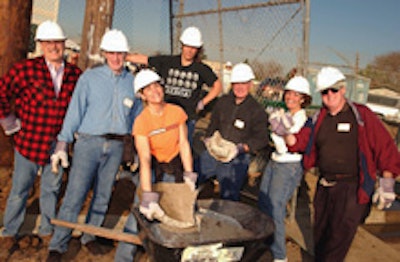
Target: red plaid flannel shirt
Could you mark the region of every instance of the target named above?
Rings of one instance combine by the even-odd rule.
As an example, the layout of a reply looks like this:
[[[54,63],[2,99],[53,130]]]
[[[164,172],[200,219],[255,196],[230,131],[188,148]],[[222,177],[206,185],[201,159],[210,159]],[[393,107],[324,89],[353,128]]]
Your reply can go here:
[[[0,119],[8,116],[11,112],[12,108],[12,101],[15,97],[15,116],[21,120],[21,130],[13,136],[16,150],[22,155],[28,159],[38,164],[43,165],[49,163],[52,143],[56,140],[56,137],[61,128],[65,114],[78,78],[82,72],[78,67],[66,62],[65,64],[61,90],[57,98],[51,76],[43,56],[32,59],[27,59],[17,63],[0,79]]]

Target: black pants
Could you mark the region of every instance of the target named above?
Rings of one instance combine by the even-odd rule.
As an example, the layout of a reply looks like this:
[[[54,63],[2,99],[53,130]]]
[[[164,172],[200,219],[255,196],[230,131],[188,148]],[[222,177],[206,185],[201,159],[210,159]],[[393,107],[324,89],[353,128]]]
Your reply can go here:
[[[368,208],[368,204],[357,204],[357,194],[358,182],[338,182],[332,187],[325,187],[318,185],[314,201],[315,218],[314,225],[315,261],[330,261],[339,262],[344,260],[354,238],[358,226],[364,219]]]
[[[183,165],[181,161],[180,154],[176,155],[171,161],[167,163],[165,162],[160,162],[154,157],[152,157],[152,168],[155,172],[155,182],[161,182],[163,177],[164,173],[172,175],[176,176],[175,177],[175,181],[176,183],[180,183],[184,181],[183,178]]]

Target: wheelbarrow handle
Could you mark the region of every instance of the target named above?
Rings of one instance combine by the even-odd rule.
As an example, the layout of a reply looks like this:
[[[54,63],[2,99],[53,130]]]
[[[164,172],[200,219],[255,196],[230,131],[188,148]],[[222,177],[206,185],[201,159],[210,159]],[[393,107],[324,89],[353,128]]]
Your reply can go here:
[[[62,220],[55,219],[51,219],[51,223],[55,225],[78,230],[82,232],[102,237],[109,239],[131,243],[138,245],[142,245],[142,241],[138,236],[131,234],[118,231],[111,229],[101,227],[97,227],[92,225],[75,223],[70,222]]]

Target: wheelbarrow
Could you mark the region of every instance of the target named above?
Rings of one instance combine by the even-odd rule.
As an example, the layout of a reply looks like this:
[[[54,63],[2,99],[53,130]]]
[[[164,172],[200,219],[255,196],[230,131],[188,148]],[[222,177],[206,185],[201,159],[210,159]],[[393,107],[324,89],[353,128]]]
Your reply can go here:
[[[161,223],[148,221],[139,211],[138,208],[134,208],[133,212],[139,224],[142,237],[142,242],[147,254],[151,261],[175,262],[180,261],[184,262],[193,261],[248,261],[254,262],[263,254],[266,248],[265,241],[274,232],[274,225],[272,219],[257,209],[253,207],[243,203],[226,200],[214,199],[203,199],[197,201],[198,211],[204,216],[197,228],[187,229],[173,229]]]
[[[129,234],[110,229],[81,224],[67,222],[54,219],[53,224],[79,230],[79,231],[119,241],[128,242],[143,246],[150,261],[161,261],[166,262],[185,261],[256,261],[264,252],[266,248],[265,241],[274,232],[274,225],[272,219],[256,208],[243,203],[226,200],[214,199],[195,200],[195,210],[196,224],[191,227],[174,227],[175,223],[162,223],[158,221],[149,221],[140,213],[138,205],[133,207],[132,211],[138,223],[139,231],[138,235]]]

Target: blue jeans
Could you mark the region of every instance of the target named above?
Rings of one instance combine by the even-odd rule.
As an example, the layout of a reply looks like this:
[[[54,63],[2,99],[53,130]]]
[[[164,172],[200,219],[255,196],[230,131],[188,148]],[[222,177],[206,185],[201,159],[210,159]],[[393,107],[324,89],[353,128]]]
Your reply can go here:
[[[134,258],[137,248],[137,246],[131,243],[123,242],[119,242],[116,251],[114,259],[115,262],[131,262],[135,259]],[[123,232],[132,234],[136,235],[138,234],[138,230],[137,221],[135,217],[131,211],[128,216],[127,220],[124,226]],[[163,178],[163,182],[167,182],[174,183],[175,181],[175,176],[166,174],[164,174]],[[139,201],[138,195],[136,193],[134,201],[134,205],[138,203]],[[139,182],[136,187],[137,188],[141,187],[140,186]]]
[[[231,162],[227,163],[223,163],[218,161],[209,154],[207,150],[206,150],[201,153],[200,158],[200,170],[198,179],[198,183],[201,184],[211,177],[216,176],[219,183],[220,195],[221,199],[225,199],[229,200],[238,201],[240,200],[240,191],[247,177],[247,172],[250,161],[250,154],[241,154],[234,158]]]
[[[187,120],[187,124],[188,138],[189,143],[191,148],[192,148],[193,144],[193,139],[195,128],[196,120]]]
[[[260,191],[258,201],[259,208],[273,219],[275,225],[274,240],[270,248],[274,259],[282,259],[286,258],[285,226],[284,221],[286,214],[286,205],[295,190],[299,184],[303,173],[303,169],[300,162],[288,163],[281,163],[270,160],[268,163],[263,175],[260,186]]]
[[[85,223],[95,226],[101,226],[105,217],[112,191],[113,184],[120,165],[123,147],[123,142],[118,140],[107,140],[99,136],[79,135],[75,145],[72,163],[65,195],[60,209],[57,218],[63,220],[70,222],[76,222],[81,209],[89,191],[93,187],[93,195],[87,215]],[[63,253],[67,250],[69,241],[71,237],[72,230],[67,228],[57,226],[49,245],[49,250],[54,250]],[[82,245],[96,239],[94,235],[83,234],[81,238]]]
[[[15,150],[14,155],[14,172],[12,178],[12,188],[7,200],[7,203],[4,218],[4,229],[2,234],[5,236],[17,236],[20,228],[24,220],[26,209],[26,203],[29,196],[29,192],[33,185],[39,169],[42,168],[42,172],[40,182],[40,197],[39,201],[40,205],[41,219],[39,230],[39,235],[50,235],[53,231],[53,226],[49,221],[56,216],[56,206],[62,180],[63,171],[60,167],[58,174],[51,173],[51,165],[49,164],[41,166],[27,159]]]

